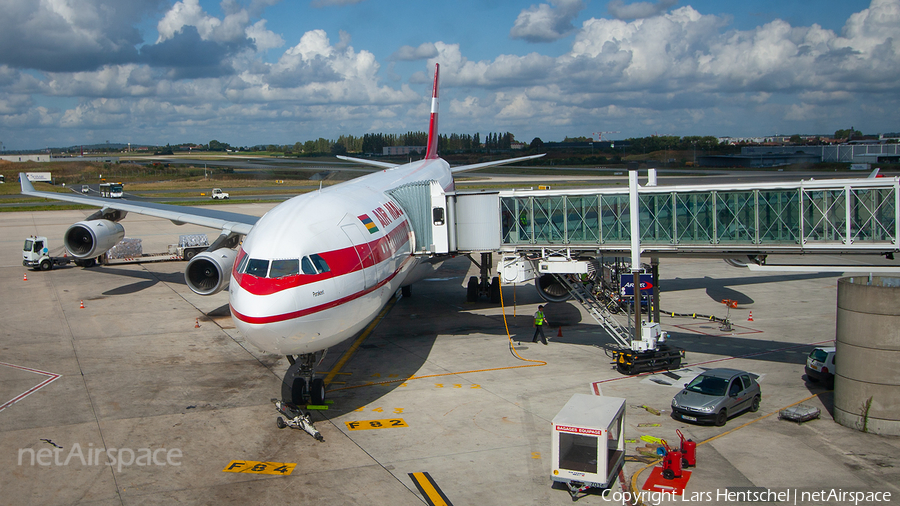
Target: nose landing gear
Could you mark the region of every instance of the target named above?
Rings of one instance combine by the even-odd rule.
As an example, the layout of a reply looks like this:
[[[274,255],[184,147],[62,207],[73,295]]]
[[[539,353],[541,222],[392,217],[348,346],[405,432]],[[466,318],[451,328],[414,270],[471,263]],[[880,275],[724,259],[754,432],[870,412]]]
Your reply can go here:
[[[276,421],[279,428],[289,427],[303,430],[320,441],[324,440],[311,420],[308,413],[303,413],[299,406],[308,404],[313,405],[324,405],[326,393],[324,379],[315,377],[315,367],[323,361],[328,350],[317,353],[302,354],[296,357],[290,355],[286,356],[291,364],[285,373],[282,385],[282,400],[271,399],[279,413],[284,416],[279,416]]]
[[[285,373],[282,385],[282,401],[289,404],[298,405],[308,404],[319,405],[324,403],[326,395],[324,379],[315,377],[315,367],[324,360],[327,350],[321,352],[321,356],[317,353],[302,354],[295,358],[289,355],[287,357],[291,365]]]

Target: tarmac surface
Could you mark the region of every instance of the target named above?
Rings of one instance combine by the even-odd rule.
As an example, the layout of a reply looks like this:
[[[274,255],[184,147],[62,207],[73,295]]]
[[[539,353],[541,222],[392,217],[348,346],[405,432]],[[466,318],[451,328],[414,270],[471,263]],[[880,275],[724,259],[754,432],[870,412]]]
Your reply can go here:
[[[681,496],[644,495],[644,504],[756,504],[727,493],[774,492],[782,504],[900,504],[900,438],[872,435],[838,425],[831,420],[832,393],[804,378],[805,357],[814,345],[834,342],[837,276],[829,274],[759,275],[709,259],[662,259],[660,269],[663,311],[731,317],[735,330],[723,333],[716,323],[701,319],[662,317],[672,343],[687,349],[684,371],[629,377],[617,373],[600,346],[612,340],[574,303],[548,304],[550,345],[532,344],[532,315],[540,301],[532,285],[505,286],[502,308],[488,302],[466,303],[464,284],[475,269],[465,257],[450,260],[432,277],[414,285],[411,298],[398,298],[369,330],[331,350],[318,370],[331,376],[329,409],[311,414],[325,441],[320,443],[302,431],[277,428],[271,397],[278,397],[287,358],[260,352],[241,338],[228,315],[226,291],[208,298],[194,295],[183,282],[183,261],[84,268],[71,266],[41,273],[21,266],[21,246],[26,235],[45,235],[57,250],[65,229],[91,211],[4,212],[0,229],[0,504],[90,505],[157,504],[437,504],[435,490],[454,505],[572,504],[568,491],[551,483],[551,420],[575,392],[626,398],[626,462],[620,482],[605,496],[595,489],[579,496],[579,504],[622,504],[622,487],[643,487],[653,461],[637,451],[646,435],[677,443],[676,428],[698,443],[697,462]],[[670,418],[670,400],[688,375],[711,367],[732,367],[758,374],[763,396],[761,410],[732,417],[724,427],[690,425]],[[162,251],[181,234],[216,231],[130,214],[123,222],[128,237],[141,237],[145,253]],[[821,418],[801,424],[779,419],[778,411],[799,402],[821,409]],[[229,211],[260,215],[275,204],[222,205]],[[428,473],[435,489],[421,491],[414,473]],[[728,312],[721,299],[739,300],[739,307]],[[846,492],[871,494],[860,502]]]

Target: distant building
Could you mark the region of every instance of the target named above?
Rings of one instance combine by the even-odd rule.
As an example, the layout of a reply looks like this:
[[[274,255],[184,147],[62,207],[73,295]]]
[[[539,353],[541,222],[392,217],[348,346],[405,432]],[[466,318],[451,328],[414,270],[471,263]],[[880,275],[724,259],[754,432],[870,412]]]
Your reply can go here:
[[[866,143],[864,144],[850,144],[811,146],[747,146],[741,148],[741,156],[769,156],[793,154],[800,154],[813,155],[817,157],[817,162],[873,163],[886,163],[890,162],[897,163],[900,159],[900,144],[876,144]]]
[[[747,168],[770,167],[788,165],[798,163],[818,163],[820,159],[819,155],[803,153],[773,153],[769,152],[749,155],[745,154],[737,155],[706,155],[697,157],[699,166],[708,167],[740,167]]]
[[[405,156],[414,153],[421,154],[425,152],[427,148],[426,146],[391,146],[389,147],[383,147],[383,156]]]
[[[25,162],[29,161],[38,162],[50,162],[51,154],[21,154],[19,155],[4,155],[0,156],[0,159],[7,161],[14,162]]]

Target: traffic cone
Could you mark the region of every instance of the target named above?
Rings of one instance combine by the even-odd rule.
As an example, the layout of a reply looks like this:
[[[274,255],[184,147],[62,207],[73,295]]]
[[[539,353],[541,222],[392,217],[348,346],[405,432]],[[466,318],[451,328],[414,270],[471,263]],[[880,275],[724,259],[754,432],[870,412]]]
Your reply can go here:
[[[557,337],[563,337],[562,330],[561,331],[561,327],[560,325],[558,332]]]
[[[23,276],[23,281],[27,281],[27,274],[26,272]]]
[[[199,318],[196,318],[195,321],[195,327],[193,328],[200,328],[199,322]]]
[[[82,299],[80,303],[80,308],[82,309],[86,308],[85,307]]]
[[[747,321],[754,321],[752,314],[752,311],[750,311],[749,316]]]

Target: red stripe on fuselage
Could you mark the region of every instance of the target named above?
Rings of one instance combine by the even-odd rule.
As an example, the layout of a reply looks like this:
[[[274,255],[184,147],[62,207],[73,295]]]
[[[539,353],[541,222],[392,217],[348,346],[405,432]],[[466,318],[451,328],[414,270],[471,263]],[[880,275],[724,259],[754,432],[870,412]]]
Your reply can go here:
[[[375,285],[366,289],[333,301],[328,302],[324,304],[282,314],[260,317],[254,317],[242,314],[237,311],[230,305],[231,312],[233,316],[242,321],[249,324],[264,324],[281,322],[306,316],[330,309],[355,300],[372,292],[382,287],[395,277],[414,256],[408,256],[394,272],[386,278]]]
[[[331,271],[313,275],[302,274],[277,278],[265,278],[237,272],[237,268],[246,252],[241,249],[235,262],[234,278],[240,287],[254,295],[270,295],[285,290],[348,274],[377,265],[392,258],[394,254],[410,241],[410,230],[407,219],[403,221],[382,237],[371,242],[337,250],[318,253],[329,266]]]

